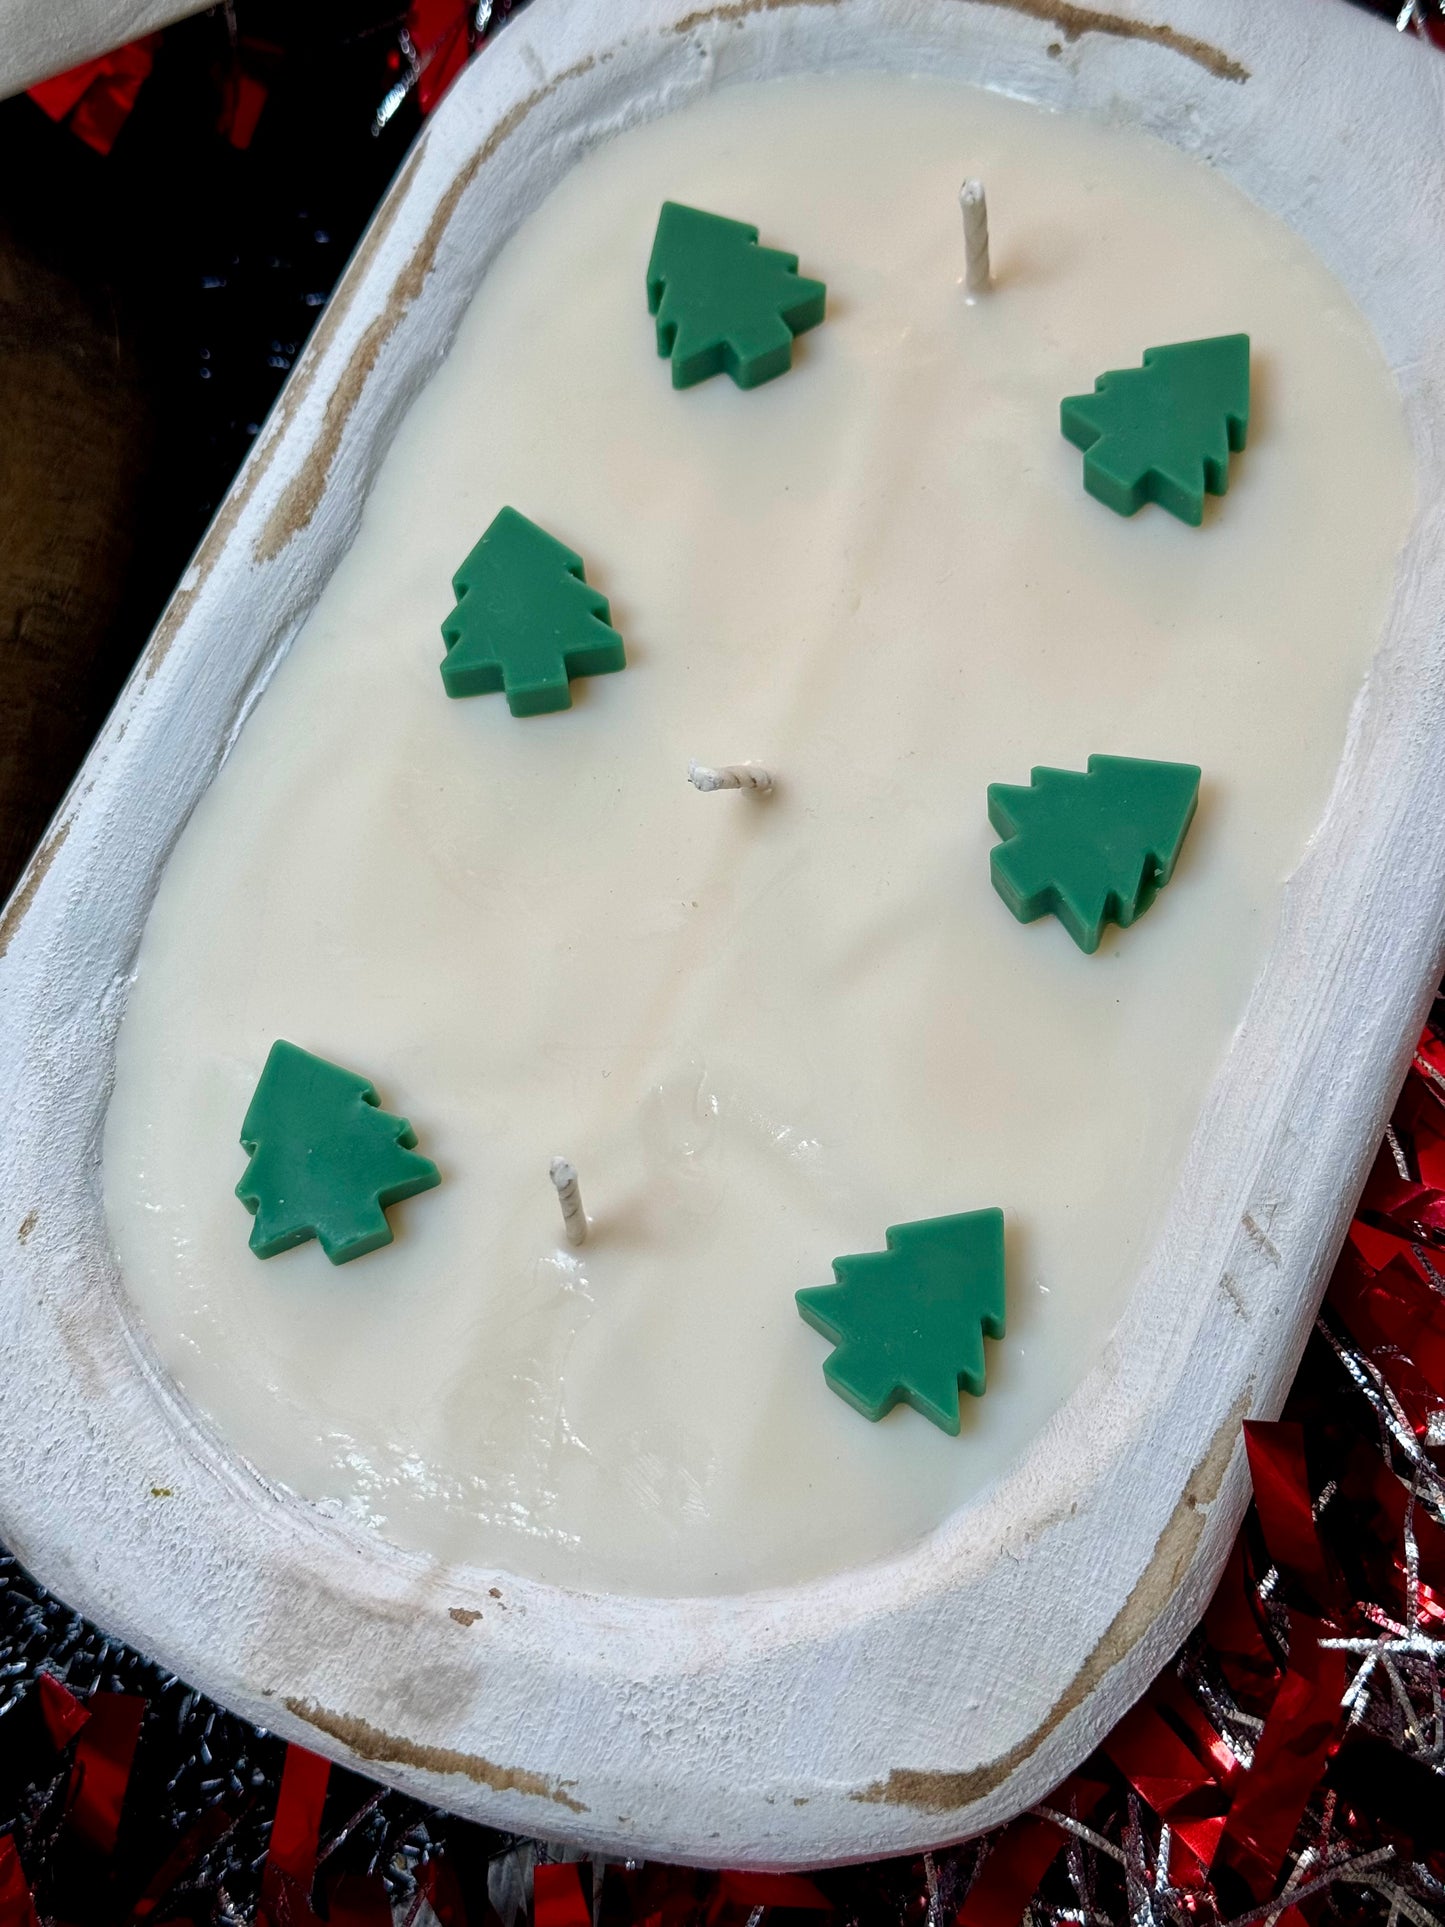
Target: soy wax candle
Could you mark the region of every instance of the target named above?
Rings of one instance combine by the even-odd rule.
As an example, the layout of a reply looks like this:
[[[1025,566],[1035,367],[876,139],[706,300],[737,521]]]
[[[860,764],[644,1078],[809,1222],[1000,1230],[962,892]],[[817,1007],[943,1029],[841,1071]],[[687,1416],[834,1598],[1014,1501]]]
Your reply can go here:
[[[127,1289],[182,1390],[264,1474],[410,1548],[580,1587],[680,1595],[786,1584],[898,1552],[999,1475],[1099,1356],[1154,1236],[1202,1101],[1272,940],[1282,887],[1318,819],[1383,614],[1412,491],[1400,403],[1368,328],[1305,244],[1199,162],[1142,136],[940,82],[826,76],[731,88],[590,153],[508,244],[382,467],[356,538],[177,845],[150,918],[125,1019],[103,1157],[108,1214]],[[870,1426],[829,1391],[792,1297],[901,1220],[999,1205],[1007,1214],[1008,1330],[955,1439],[903,1409]],[[311,1245],[258,1265],[236,1200],[238,1120],[277,1035],[366,1073],[441,1169],[440,1187],[395,1211],[396,1243],[335,1271]],[[1173,881],[1143,922],[1084,957],[1054,921],[1018,926],[989,886],[986,786],[1102,752],[1200,765],[1200,808]],[[582,555],[627,644],[627,670],[578,687],[567,711],[518,721],[499,698],[448,703],[436,676],[452,572],[503,503],[513,503]],[[1251,440],[1196,530],[1153,508],[1124,521],[1085,494],[1058,403],[1157,343],[1246,332],[1254,345]],[[678,394],[657,356],[642,281],[660,203],[671,199],[748,221],[828,285],[828,319],[796,342],[791,372],[747,394],[718,378]],[[991,285],[968,300],[958,190],[965,177],[988,184]],[[562,1151],[579,1173],[593,1227],[582,1246],[565,1241],[547,1160]],[[767,797],[698,795],[689,763],[770,771]]]

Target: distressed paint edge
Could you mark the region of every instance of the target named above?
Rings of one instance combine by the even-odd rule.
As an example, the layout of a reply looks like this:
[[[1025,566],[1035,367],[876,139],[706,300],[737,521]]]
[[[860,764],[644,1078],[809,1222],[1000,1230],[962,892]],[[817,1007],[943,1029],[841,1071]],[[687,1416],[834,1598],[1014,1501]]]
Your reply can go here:
[[[979,1767],[960,1771],[898,1768],[850,1796],[855,1802],[898,1805],[941,1816],[971,1806],[997,1790],[1092,1694],[1103,1678],[1130,1654],[1159,1618],[1161,1609],[1186,1576],[1236,1453],[1243,1448],[1242,1422],[1251,1409],[1255,1387],[1252,1379],[1217,1429],[1207,1449],[1187,1481],[1181,1498],[1161,1531],[1149,1561],[1107,1629],[1041,1723],[1008,1752]]]
[[[449,1747],[422,1743],[389,1733],[360,1717],[330,1710],[298,1697],[285,1696],[281,1703],[298,1719],[341,1746],[349,1756],[369,1766],[388,1765],[403,1766],[438,1775],[460,1775],[497,1793],[518,1793],[551,1801],[576,1814],[586,1814],[589,1809],[566,1790],[576,1782],[562,1781],[524,1768],[502,1767],[478,1755]]]

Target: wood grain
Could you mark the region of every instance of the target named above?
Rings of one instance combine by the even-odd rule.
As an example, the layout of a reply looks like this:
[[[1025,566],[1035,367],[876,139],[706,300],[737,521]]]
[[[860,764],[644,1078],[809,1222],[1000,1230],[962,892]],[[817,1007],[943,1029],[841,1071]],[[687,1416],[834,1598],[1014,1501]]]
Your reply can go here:
[[[72,282],[37,258],[13,232],[0,230],[0,572],[0,897],[7,893],[40,836],[110,705],[118,674],[114,631],[135,539],[137,506],[151,442],[149,403],[120,340]]]

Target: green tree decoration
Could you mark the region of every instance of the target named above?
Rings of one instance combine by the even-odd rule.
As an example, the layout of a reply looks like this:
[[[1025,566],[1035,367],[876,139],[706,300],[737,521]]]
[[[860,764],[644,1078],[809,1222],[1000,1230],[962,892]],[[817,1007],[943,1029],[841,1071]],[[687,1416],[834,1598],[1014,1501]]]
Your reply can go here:
[[[886,1250],[834,1259],[835,1284],[798,1291],[795,1298],[801,1317],[836,1345],[823,1367],[828,1386],[874,1422],[903,1400],[950,1435],[961,1432],[959,1387],[978,1397],[985,1391],[984,1334],[999,1340],[1005,1331],[1004,1221],[1001,1210],[989,1209],[896,1225],[885,1231]]]
[[[417,1136],[406,1119],[381,1111],[374,1089],[365,1079],[283,1040],[272,1046],[242,1126],[241,1143],[251,1159],[235,1193],[255,1218],[249,1246],[259,1258],[270,1258],[315,1236],[331,1263],[343,1264],[393,1240],[385,1207],[437,1185],[441,1177],[434,1163],[414,1151]]]
[[[793,337],[823,322],[826,299],[825,284],[797,275],[798,256],[758,245],[758,231],[754,226],[668,201],[661,210],[647,273],[648,311],[655,316],[658,355],[671,358],[672,386],[684,389],[725,370],[740,389],[751,389],[788,371],[791,365]]]
[[[1196,807],[1201,771],[1193,765],[1097,755],[1088,759],[1087,774],[1039,766],[1032,771],[1030,787],[994,784],[987,789],[989,819],[1004,840],[991,851],[991,875],[998,894],[1022,923],[1053,912],[1082,951],[1096,952],[1106,923],[1128,926],[1141,916],[1170,879]]]
[[[1250,406],[1250,337],[1244,333],[1147,349],[1140,368],[1107,372],[1097,379],[1093,393],[1066,397],[1060,406],[1063,436],[1085,453],[1083,476],[1086,490],[1120,515],[1129,516],[1152,500],[1191,526],[1202,522],[1205,492],[1222,495],[1228,491],[1228,453],[1245,448]]]
[[[570,679],[620,671],[626,662],[623,639],[611,626],[608,598],[586,584],[583,559],[514,508],[502,508],[452,578],[457,605],[441,629],[447,652],[440,671],[448,697],[505,692],[511,714],[520,718],[571,707]]]

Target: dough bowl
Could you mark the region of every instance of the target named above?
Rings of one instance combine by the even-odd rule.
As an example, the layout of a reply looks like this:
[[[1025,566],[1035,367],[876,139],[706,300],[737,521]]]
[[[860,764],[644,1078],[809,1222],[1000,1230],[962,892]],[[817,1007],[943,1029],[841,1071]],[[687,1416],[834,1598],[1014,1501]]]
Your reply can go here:
[[[1248,1498],[1240,1421],[1278,1412],[1440,966],[1445,920],[1445,627],[1445,493],[1436,399],[1445,389],[1444,68],[1348,7],[1303,0],[1130,0],[1105,11],[1051,0],[614,0],[606,6],[538,0],[456,84],[393,187],[0,928],[0,1060],[10,1107],[0,1161],[6,1212],[0,1533],[68,1601],[252,1720],[446,1807],[602,1852],[793,1867],[918,1850],[999,1822],[1039,1799],[1087,1753],[1184,1637],[1207,1599]],[[224,1445],[170,1384],[129,1307],[100,1204],[99,1147],[133,960],[166,857],[354,533],[368,486],[407,407],[439,363],[494,253],[580,154],[613,133],[740,79],[822,70],[939,74],[1148,131],[1202,155],[1310,242],[1372,324],[1401,390],[1413,439],[1418,508],[1325,814],[1287,890],[1274,947],[1198,1122],[1165,1225],[1101,1362],[1002,1478],[900,1557],[770,1593],[665,1600],[584,1592],[413,1557],[271,1485]]]

